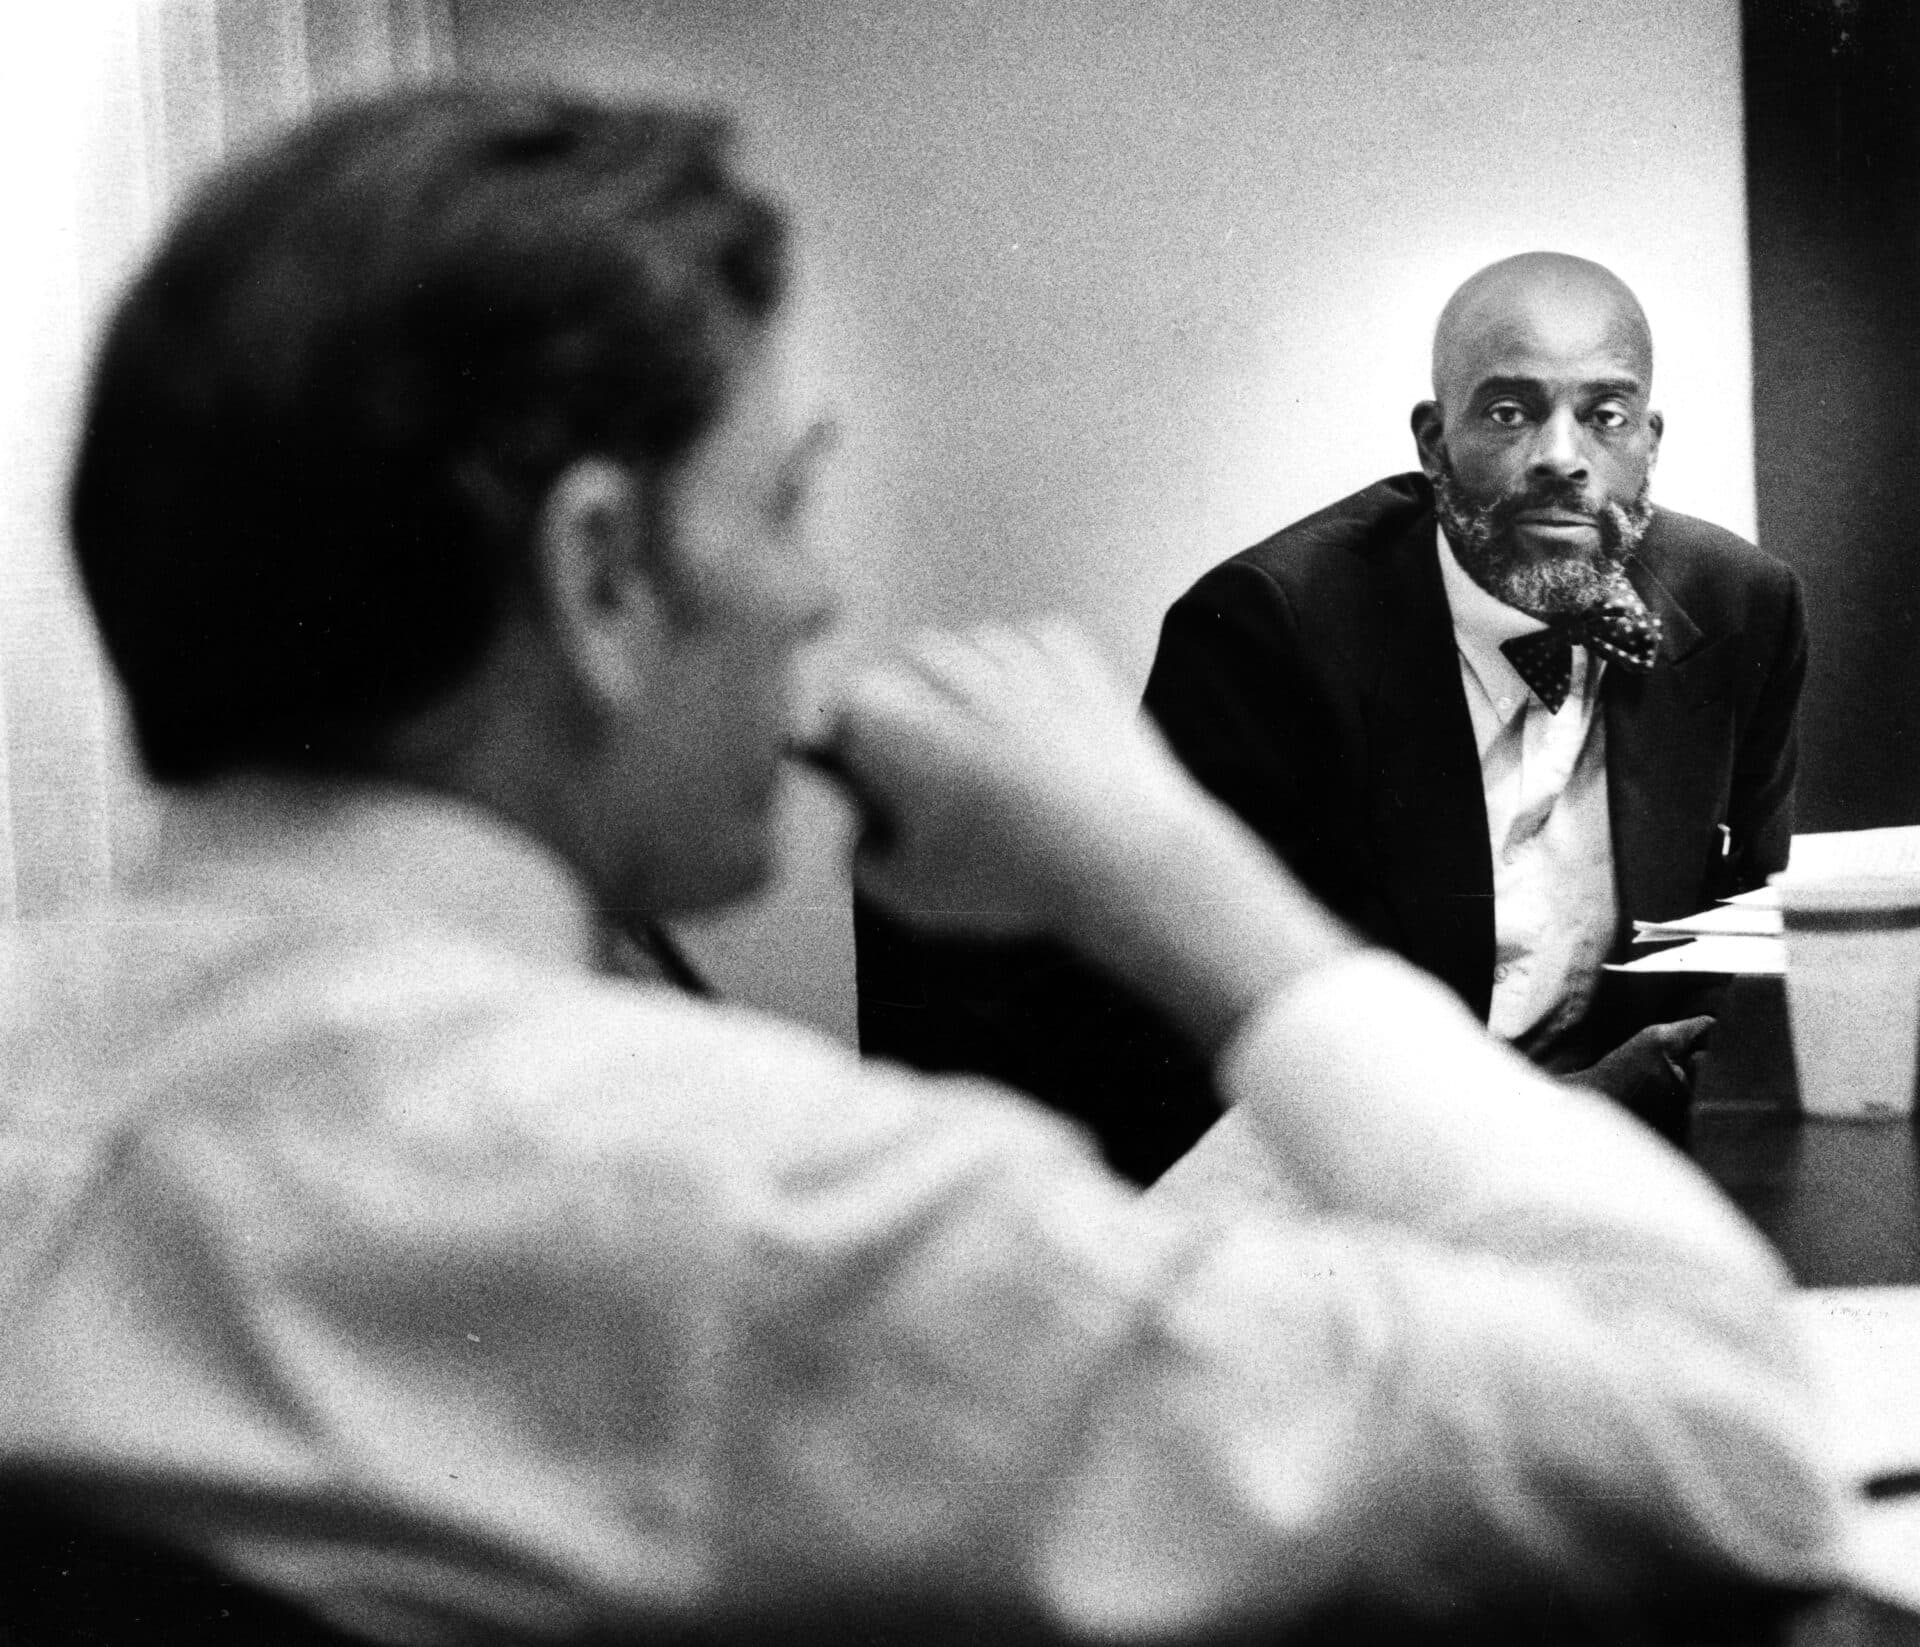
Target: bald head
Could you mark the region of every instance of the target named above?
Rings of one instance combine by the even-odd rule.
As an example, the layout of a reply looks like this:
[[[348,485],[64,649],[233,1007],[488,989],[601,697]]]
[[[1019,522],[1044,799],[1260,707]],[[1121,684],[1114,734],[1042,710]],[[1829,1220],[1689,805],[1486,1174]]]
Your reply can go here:
[[[1610,270],[1560,253],[1535,252],[1503,260],[1476,273],[1448,301],[1435,330],[1432,398],[1413,408],[1412,427],[1424,472],[1433,484],[1438,518],[1463,568],[1500,601],[1540,617],[1584,610],[1609,598],[1618,568],[1653,519],[1647,490],[1664,425],[1650,404],[1653,347],[1645,314],[1630,290]]]
[[[1631,290],[1604,266],[1567,254],[1539,250],[1503,259],[1474,273],[1448,300],[1436,325],[1432,365],[1434,396],[1445,407],[1463,404],[1475,380],[1493,363],[1526,351],[1540,338],[1551,339],[1561,350],[1613,356],[1650,392],[1653,364],[1652,338],[1645,313]]]

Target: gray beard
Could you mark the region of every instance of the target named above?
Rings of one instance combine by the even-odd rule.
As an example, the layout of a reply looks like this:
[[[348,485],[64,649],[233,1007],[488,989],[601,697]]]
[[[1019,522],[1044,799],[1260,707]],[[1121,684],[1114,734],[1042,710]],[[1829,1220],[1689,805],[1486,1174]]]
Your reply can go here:
[[[1595,511],[1599,540],[1595,554],[1569,553],[1542,560],[1520,548],[1513,535],[1513,517],[1524,509],[1558,503],[1593,509],[1579,489],[1551,486],[1511,492],[1483,507],[1467,503],[1449,459],[1443,457],[1440,472],[1433,480],[1438,519],[1458,561],[1474,582],[1504,604],[1543,620],[1575,616],[1598,608],[1617,592],[1625,561],[1643,539],[1652,519],[1649,476],[1631,505],[1605,504]]]

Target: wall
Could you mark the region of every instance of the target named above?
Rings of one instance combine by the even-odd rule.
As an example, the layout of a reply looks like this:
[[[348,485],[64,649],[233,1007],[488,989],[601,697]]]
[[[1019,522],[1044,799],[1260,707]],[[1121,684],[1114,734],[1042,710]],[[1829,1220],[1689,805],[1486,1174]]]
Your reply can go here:
[[[780,0],[461,0],[457,50],[468,69],[727,105],[742,114],[750,154],[797,208],[819,372],[849,436],[822,522],[849,594],[850,646],[913,624],[1063,609],[1091,625],[1133,680],[1144,679],[1162,609],[1200,570],[1288,520],[1413,460],[1406,413],[1422,394],[1431,321],[1451,287],[1486,260],[1530,247],[1553,246],[1604,260],[1637,288],[1654,322],[1668,438],[1657,489],[1663,501],[1750,533],[1754,525],[1737,4],[1732,0],[1372,0],[1026,0],[1025,4]],[[850,1034],[850,960],[838,814],[817,794],[795,797],[788,886],[761,909],[689,936],[728,988]]]
[[[77,422],[84,366],[112,284],[126,273],[150,218],[141,158],[140,45],[131,7],[0,8],[0,153],[14,160],[7,173],[8,254],[0,260],[0,921],[66,913],[107,889],[117,851],[138,839],[131,775],[92,630],[79,599],[66,552],[64,514],[71,431]]]
[[[0,154],[7,165],[8,256],[0,260],[0,920],[66,915],[100,897],[147,846],[154,800],[135,768],[122,713],[71,565],[64,522],[68,474],[90,359],[113,300],[174,203],[218,159],[329,99],[435,69],[451,48],[447,0],[99,0],[58,6],[0,5]]]

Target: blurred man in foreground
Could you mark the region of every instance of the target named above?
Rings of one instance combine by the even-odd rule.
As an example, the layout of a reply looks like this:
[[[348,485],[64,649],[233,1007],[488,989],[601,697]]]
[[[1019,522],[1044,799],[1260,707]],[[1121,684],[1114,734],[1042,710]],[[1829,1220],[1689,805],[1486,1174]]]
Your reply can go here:
[[[1077,640],[1055,632],[935,640],[845,689],[829,755],[888,828],[859,866],[871,893],[964,923],[983,907],[1053,932],[1153,996],[1212,1059],[1238,1109],[1160,1198],[1140,1199],[1100,1167],[1081,1134],[1005,1091],[888,1071],[765,1017],[595,976],[599,926],[736,900],[768,873],[792,657],[828,613],[800,520],[816,437],[781,368],[779,223],[728,176],[711,123],[554,98],[443,91],[330,116],[220,180],[183,219],[120,309],[100,361],[72,500],[76,552],[150,772],[170,793],[161,850],[114,908],[9,947],[0,1139],[0,1476],[36,1481],[372,1640],[562,1639],[701,1624],[748,1634],[876,1607],[1131,1635],[1304,1621],[1337,1602],[1431,1614],[1529,1595],[1602,1619],[1703,1582],[1818,1583],[1827,1572],[1830,1497],[1807,1457],[1777,1264],[1700,1179],[1598,1101],[1545,1084],[1404,963],[1361,947],[1172,761]]]

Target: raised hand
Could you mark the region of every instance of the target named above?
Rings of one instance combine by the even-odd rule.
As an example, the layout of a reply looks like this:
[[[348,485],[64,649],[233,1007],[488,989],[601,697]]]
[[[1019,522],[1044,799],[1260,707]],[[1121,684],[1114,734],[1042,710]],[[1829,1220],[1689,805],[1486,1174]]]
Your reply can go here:
[[[826,753],[874,818],[855,863],[862,889],[907,917],[950,929],[986,932],[1069,926],[1085,899],[1115,896],[1117,880],[1141,873],[1141,859],[1197,812],[1197,793],[1085,637],[1063,623],[1025,629],[989,627],[965,635],[933,634],[919,638],[893,659],[853,679],[842,699]]]

